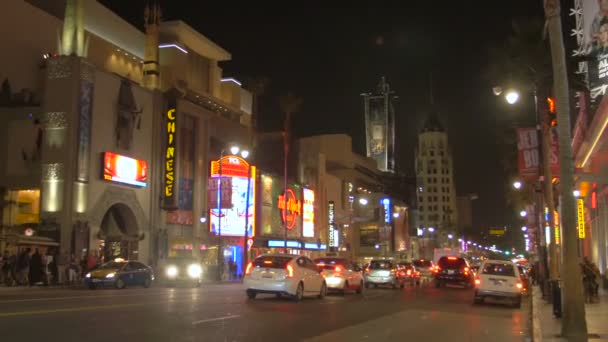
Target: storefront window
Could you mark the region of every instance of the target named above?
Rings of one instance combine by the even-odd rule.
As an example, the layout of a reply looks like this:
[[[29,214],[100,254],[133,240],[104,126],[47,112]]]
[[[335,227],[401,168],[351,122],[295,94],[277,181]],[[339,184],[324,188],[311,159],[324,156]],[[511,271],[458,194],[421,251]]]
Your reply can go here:
[[[27,225],[36,225],[39,223],[40,211],[40,189],[33,189],[31,190],[18,190],[8,191],[5,197],[7,204],[4,209],[3,222],[7,226],[11,227]]]

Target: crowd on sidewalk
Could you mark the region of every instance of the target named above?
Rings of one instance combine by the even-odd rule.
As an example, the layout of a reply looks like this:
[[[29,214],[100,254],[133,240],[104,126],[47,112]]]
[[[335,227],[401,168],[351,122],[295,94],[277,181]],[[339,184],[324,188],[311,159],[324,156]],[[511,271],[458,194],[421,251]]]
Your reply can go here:
[[[0,257],[0,284],[8,287],[15,286],[39,286],[72,285],[79,283],[86,272],[97,267],[100,261],[95,252],[81,258],[77,257],[73,255],[61,254],[56,250],[50,249],[45,253],[40,253],[38,248],[26,248],[17,253],[10,253],[6,250]]]

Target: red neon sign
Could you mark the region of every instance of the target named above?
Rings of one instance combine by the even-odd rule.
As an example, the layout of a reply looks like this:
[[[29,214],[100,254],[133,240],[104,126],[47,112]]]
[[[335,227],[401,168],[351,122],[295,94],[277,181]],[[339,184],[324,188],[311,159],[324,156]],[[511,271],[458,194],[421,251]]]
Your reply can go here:
[[[287,196],[283,195],[279,195],[278,204],[278,208],[281,210],[283,222],[286,222],[286,229],[293,229],[297,221],[298,216],[301,216],[302,210],[302,205],[301,201],[297,200],[295,193],[292,189],[287,189]],[[287,200],[284,198],[287,197]]]
[[[222,177],[227,176],[240,177],[247,178],[249,171],[249,163],[241,157],[235,156],[226,156],[221,159],[222,172]],[[219,177],[220,160],[216,161],[211,161],[211,177]]]
[[[103,179],[109,181],[132,185],[140,187],[146,187],[147,183],[147,162],[145,161],[132,158],[109,152],[104,152],[104,160]]]

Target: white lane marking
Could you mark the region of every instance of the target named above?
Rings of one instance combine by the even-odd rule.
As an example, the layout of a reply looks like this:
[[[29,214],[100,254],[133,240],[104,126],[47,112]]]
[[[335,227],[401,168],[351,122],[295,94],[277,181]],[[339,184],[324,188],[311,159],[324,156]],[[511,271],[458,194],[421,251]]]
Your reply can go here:
[[[219,317],[208,319],[196,321],[192,322],[193,325],[211,322],[224,320],[237,318],[241,316],[239,315],[229,315],[227,316]]]

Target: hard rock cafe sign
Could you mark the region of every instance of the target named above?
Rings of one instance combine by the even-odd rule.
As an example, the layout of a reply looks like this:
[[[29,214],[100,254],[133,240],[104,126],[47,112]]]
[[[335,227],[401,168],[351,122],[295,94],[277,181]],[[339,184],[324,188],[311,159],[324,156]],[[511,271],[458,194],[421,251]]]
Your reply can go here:
[[[295,193],[292,189],[288,189],[286,195],[279,195],[278,202],[278,207],[281,211],[281,216],[283,221],[286,225],[286,229],[293,229],[296,224],[298,219],[302,214],[302,205],[301,201],[297,199]]]

